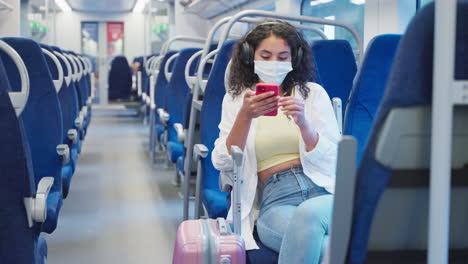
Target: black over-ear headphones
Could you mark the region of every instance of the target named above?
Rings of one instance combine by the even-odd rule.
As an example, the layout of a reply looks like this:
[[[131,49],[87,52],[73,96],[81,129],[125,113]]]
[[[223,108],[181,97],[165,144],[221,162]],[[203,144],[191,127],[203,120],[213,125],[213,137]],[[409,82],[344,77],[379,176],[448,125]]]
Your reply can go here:
[[[302,43],[302,38],[294,27],[284,22],[278,21],[268,21],[257,25],[247,32],[241,45],[241,58],[243,63],[247,65],[253,65],[254,61],[254,54],[255,52],[254,47],[247,42],[247,37],[259,26],[275,24],[278,25],[285,25],[291,27],[293,27],[299,41],[299,46],[295,52],[292,53],[296,55],[292,59],[293,64],[293,68],[297,68],[301,62],[303,54]]]

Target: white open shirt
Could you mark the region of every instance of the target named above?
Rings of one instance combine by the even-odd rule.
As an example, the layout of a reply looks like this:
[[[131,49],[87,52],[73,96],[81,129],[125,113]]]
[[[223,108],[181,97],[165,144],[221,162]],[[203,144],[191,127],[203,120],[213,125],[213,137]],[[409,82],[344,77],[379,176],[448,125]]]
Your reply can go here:
[[[306,83],[310,90],[308,98],[304,100],[304,112],[306,119],[319,134],[319,141],[314,149],[310,153],[306,151],[302,137],[299,137],[300,158],[304,173],[316,184],[325,188],[329,193],[334,193],[337,150],[337,144],[340,138],[339,130],[330,99],[327,93],[318,83]],[[253,237],[253,229],[260,207],[260,194],[258,190],[257,162],[255,151],[255,136],[257,125],[257,119],[253,119],[250,128],[244,151],[244,159],[242,171],[241,210],[241,222],[242,235],[247,250],[259,249]],[[220,171],[220,188],[225,192],[229,186],[233,186],[232,174],[233,170],[233,161],[226,147],[226,140],[236,119],[238,113],[243,103],[244,92],[240,95],[234,98],[227,92],[222,102],[222,117],[219,125],[220,133],[212,153],[212,160],[214,167]],[[304,99],[297,87],[294,94],[298,98]],[[232,221],[232,211],[230,208],[227,219]]]

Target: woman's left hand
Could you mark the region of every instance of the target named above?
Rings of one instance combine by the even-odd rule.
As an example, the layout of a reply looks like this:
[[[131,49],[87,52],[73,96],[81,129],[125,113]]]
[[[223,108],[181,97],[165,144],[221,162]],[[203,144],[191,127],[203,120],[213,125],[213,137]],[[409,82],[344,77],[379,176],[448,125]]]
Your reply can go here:
[[[284,114],[293,118],[296,124],[301,128],[305,127],[307,124],[307,122],[304,116],[304,107],[303,100],[300,99],[293,96],[290,96],[286,97],[281,97],[279,101],[279,105]]]

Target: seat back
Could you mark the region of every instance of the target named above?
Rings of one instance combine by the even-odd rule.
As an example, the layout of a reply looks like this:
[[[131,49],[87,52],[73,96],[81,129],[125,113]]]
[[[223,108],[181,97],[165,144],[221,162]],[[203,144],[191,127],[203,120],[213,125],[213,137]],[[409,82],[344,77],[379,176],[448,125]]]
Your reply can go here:
[[[63,127],[62,136],[64,140],[64,144],[67,140],[67,131],[73,126],[72,111],[73,111],[70,93],[69,92],[70,90],[65,81],[64,81],[60,90],[58,93],[58,98],[60,103],[60,107],[62,115],[62,121]],[[49,56],[45,56],[49,70],[53,78],[57,80],[58,76],[57,68],[54,62]],[[64,72],[65,77],[68,73],[65,63],[58,58],[61,63],[62,68]],[[54,51],[52,48],[44,44],[40,44],[41,48],[43,48],[53,53]]]
[[[428,212],[429,152],[430,139],[432,93],[434,37],[434,4],[430,4],[417,13],[400,42],[393,64],[387,87],[357,173],[353,214],[349,247],[347,257],[349,263],[363,263],[366,259],[368,251],[392,251],[392,255],[383,255],[388,262],[390,256],[395,256],[396,251],[417,251],[427,248]],[[464,232],[468,218],[465,202],[468,195],[466,176],[468,158],[465,151],[468,146],[468,112],[465,106],[455,107],[452,164],[452,184],[458,188],[452,188],[450,232],[450,248],[468,250],[468,240]],[[458,1],[455,79],[468,79],[468,72],[466,61],[468,61],[468,36],[467,32],[468,0]],[[415,259],[405,258],[397,255],[399,263],[415,263]],[[390,131],[398,133],[397,140],[390,140]],[[426,263],[424,253],[419,263]],[[368,260],[377,256],[370,254]],[[461,257],[466,259],[466,250]],[[407,159],[399,157],[404,155]]]
[[[81,61],[76,53],[72,51],[70,51],[70,55],[71,53],[75,58],[76,64],[77,62],[78,69],[80,72],[81,77],[78,81],[78,87],[80,90],[82,96],[81,99],[82,103],[82,107],[86,106],[88,97],[89,97],[89,89],[87,79],[87,74],[85,70],[85,67],[82,61]]]
[[[358,147],[357,162],[359,162],[376,114],[385,90],[388,78],[401,35],[392,35],[380,35],[371,40],[355,78],[353,87],[350,94],[345,113],[344,128],[344,134],[353,136],[357,139]]]
[[[69,129],[74,126],[74,122],[78,116],[79,110],[79,100],[77,92],[76,83],[73,81],[71,81],[68,86],[65,82],[65,87],[62,87],[68,95],[68,104],[61,102],[62,108],[67,107],[69,112],[71,124],[67,126],[67,123],[63,123],[64,127]],[[71,72],[68,72],[68,68],[60,56],[59,59],[64,71],[64,75],[73,74],[73,66],[69,63],[71,67]],[[56,47],[52,47],[52,50],[61,54],[64,55],[64,52],[60,48]],[[62,109],[63,112],[66,112],[67,110]],[[66,101],[67,99],[63,100]],[[68,58],[63,58],[66,59]]]
[[[183,106],[187,103],[187,97],[191,97],[190,95],[191,91],[185,80],[184,73],[187,62],[193,54],[201,49],[195,48],[187,48],[179,51],[179,56],[175,60],[171,79],[167,86],[167,96],[166,111],[170,114],[170,118],[168,124],[168,140],[170,141],[177,142],[177,134],[173,126],[176,123],[183,123],[184,111],[185,110]],[[192,63],[190,74],[194,74],[196,67],[197,63]]]
[[[81,111],[81,110],[84,105],[84,99],[85,95],[84,95],[82,90],[78,79],[76,79],[72,81],[72,82],[76,92],[78,105],[78,112]],[[67,59],[68,59],[72,67],[74,76],[75,75],[78,75],[80,70],[78,65],[76,61],[70,56],[74,55],[69,51],[67,51],[63,50],[63,53],[67,55]]]
[[[111,66],[111,70],[110,68],[108,83],[109,81],[109,100],[124,99],[128,99],[130,96],[132,83],[131,70],[127,60],[125,56],[118,56],[113,59]]]
[[[316,82],[322,85],[330,97],[331,98],[337,97],[341,99],[343,105],[342,109],[344,109],[348,100],[349,94],[353,85],[353,80],[357,70],[355,59],[352,49],[348,41],[344,40],[318,40],[313,42],[311,46],[316,72]]]
[[[26,135],[30,148],[36,184],[44,177],[54,177],[54,182],[47,203],[47,220],[42,226],[42,230],[49,233],[53,232],[57,224],[58,213],[62,203],[62,182],[61,178],[62,160],[57,153],[56,146],[63,143],[61,110],[55,87],[44,56],[40,47],[35,41],[23,38],[3,38],[2,40],[11,46],[19,53],[25,64],[28,71],[30,83],[30,91],[28,101],[22,115]],[[15,67],[12,61],[2,52],[0,55],[4,63],[13,90],[18,90],[22,83],[15,72]]]
[[[159,72],[156,78],[156,85],[154,91],[155,100],[156,108],[161,108],[166,109],[166,103],[167,89],[168,81],[165,76],[164,69],[165,66],[168,59],[177,52],[175,51],[170,51],[166,53],[161,61],[159,68]],[[159,123],[159,117],[157,117],[155,122]],[[171,65],[170,68],[172,68],[174,64],[174,60]]]
[[[37,233],[34,228],[29,228],[26,213],[23,202],[25,197],[33,197],[36,191],[33,173],[26,139],[22,131],[21,122],[17,117],[8,94],[11,90],[7,75],[1,57],[0,60],[0,150],[0,193],[0,263],[12,263],[27,264],[34,263],[34,257],[36,245]]]
[[[211,154],[213,150],[215,141],[219,134],[219,130],[218,126],[221,119],[222,103],[226,90],[224,86],[224,78],[227,65],[231,57],[233,47],[236,42],[235,40],[229,40],[224,43],[220,50],[212,67],[204,94],[202,107],[200,117],[200,131],[201,143],[205,145],[209,151],[207,158],[202,160],[202,190],[211,189],[220,192],[219,187],[219,171],[214,168],[211,159]],[[206,201],[203,195],[203,201],[210,217],[217,215],[227,215],[227,208],[222,212],[215,212],[209,207],[210,201]]]

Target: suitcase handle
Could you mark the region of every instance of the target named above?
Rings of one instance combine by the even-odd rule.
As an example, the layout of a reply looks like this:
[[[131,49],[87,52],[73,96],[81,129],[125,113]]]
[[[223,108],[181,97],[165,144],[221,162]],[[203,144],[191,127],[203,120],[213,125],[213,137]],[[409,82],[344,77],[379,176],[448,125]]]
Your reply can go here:
[[[241,235],[241,195],[242,173],[242,166],[244,155],[243,151],[237,146],[231,146],[231,154],[234,161],[234,172],[233,177],[234,175],[233,200],[232,204],[233,208],[233,217],[234,233],[240,235]]]
[[[218,224],[220,235],[225,236],[225,235],[229,235],[230,231],[230,228],[229,228],[227,223],[225,219],[221,217],[220,217],[216,219]]]

